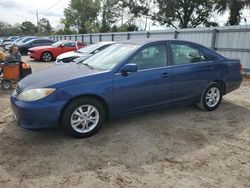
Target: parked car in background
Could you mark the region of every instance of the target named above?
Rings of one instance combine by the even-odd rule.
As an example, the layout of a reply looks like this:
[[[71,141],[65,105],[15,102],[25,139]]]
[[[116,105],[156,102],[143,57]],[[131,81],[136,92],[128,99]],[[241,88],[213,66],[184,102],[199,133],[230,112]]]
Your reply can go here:
[[[24,37],[20,40],[15,43],[17,46],[21,45],[28,42],[29,41],[33,39],[37,39],[42,37],[32,36],[26,36]]]
[[[19,36],[11,36],[9,37],[4,39],[2,42],[1,46],[4,47],[5,44],[9,44],[8,43],[13,41],[21,37]]]
[[[17,42],[22,40],[24,37],[19,37],[21,38],[18,38],[13,41],[6,42],[3,47],[3,48],[5,51],[9,51],[10,47],[17,43]]]
[[[0,46],[2,46],[3,41],[7,38],[4,37],[1,37],[0,40]]]
[[[74,62],[81,62],[85,60],[95,54],[103,50],[111,45],[115,43],[116,42],[98,42],[100,43],[90,45],[86,47],[75,51],[64,53],[58,56],[56,59],[55,63],[58,64],[62,64]]]
[[[59,41],[48,46],[42,46],[31,48],[28,51],[28,55],[32,58],[38,61],[41,60],[47,62],[54,60],[61,54],[66,52],[75,51],[82,48],[86,46],[84,43],[75,41],[63,40],[64,41]]]
[[[41,46],[45,46],[50,45],[56,42],[54,41],[49,39],[41,38],[37,38],[29,40],[26,42],[18,45],[20,52],[23,55],[27,55],[28,53],[28,49],[34,47]]]
[[[33,36],[24,36],[22,37],[21,37],[13,41],[8,43],[9,44],[5,44],[4,49],[5,51],[9,51],[11,46],[16,45],[17,45],[17,46],[22,44],[28,41],[39,37]]]
[[[205,111],[210,111],[215,110],[219,106],[224,95],[238,88],[242,81],[241,71],[242,67],[239,60],[230,60],[203,46],[195,43],[176,40],[130,40],[128,41],[118,42],[89,58],[80,64],[70,64],[56,67],[35,73],[25,78],[18,83],[17,88],[11,95],[11,104],[15,117],[22,127],[30,129],[38,129],[52,127],[60,123],[67,133],[73,137],[80,138],[91,136],[97,132],[102,126],[105,120],[120,117],[161,107],[177,104],[181,105],[195,104],[201,109]]]

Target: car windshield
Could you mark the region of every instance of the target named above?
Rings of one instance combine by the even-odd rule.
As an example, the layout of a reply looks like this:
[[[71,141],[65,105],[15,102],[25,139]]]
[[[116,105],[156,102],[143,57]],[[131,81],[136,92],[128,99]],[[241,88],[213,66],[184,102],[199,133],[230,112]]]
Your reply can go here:
[[[26,38],[20,41],[20,42],[24,43],[28,43],[30,41],[34,39],[35,38]]]
[[[121,60],[122,60],[128,56],[132,51],[136,49],[139,45],[129,44],[116,44],[112,45],[95,55],[84,61],[82,64],[86,65],[95,69],[107,70],[111,70],[114,66],[121,62]]]
[[[86,47],[82,48],[77,51],[79,53],[87,53],[88,54],[93,52],[103,46],[105,45],[103,44],[94,44],[90,45]]]
[[[62,41],[59,41],[54,43],[51,45],[54,47],[59,47],[62,43]]]

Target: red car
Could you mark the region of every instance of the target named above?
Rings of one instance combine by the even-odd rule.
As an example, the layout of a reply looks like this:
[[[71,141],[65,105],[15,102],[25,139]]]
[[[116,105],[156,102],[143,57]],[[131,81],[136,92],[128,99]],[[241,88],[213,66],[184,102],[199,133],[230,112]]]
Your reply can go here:
[[[47,62],[54,60],[58,56],[63,53],[71,51],[74,51],[86,46],[86,44],[79,42],[74,41],[70,41],[62,40],[64,41],[59,41],[55,43],[50,46],[42,46],[30,48],[28,51],[28,55],[32,58],[39,61],[40,60]]]

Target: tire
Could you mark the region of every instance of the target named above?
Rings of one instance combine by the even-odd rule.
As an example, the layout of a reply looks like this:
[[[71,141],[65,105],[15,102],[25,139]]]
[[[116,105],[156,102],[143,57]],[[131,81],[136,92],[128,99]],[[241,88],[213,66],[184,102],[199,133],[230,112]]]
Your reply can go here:
[[[202,95],[201,98],[200,102],[197,104],[198,108],[204,111],[212,111],[216,109],[217,109],[221,102],[222,98],[222,90],[221,86],[217,83],[216,82],[212,82],[207,86]]]
[[[21,55],[24,56],[28,54],[28,50],[25,48],[21,48],[20,51]]]
[[[82,138],[89,137],[93,135],[99,131],[103,124],[105,120],[105,109],[103,105],[97,100],[93,98],[87,97],[83,98],[80,98],[75,100],[68,104],[64,110],[63,111],[61,119],[61,124],[64,129],[71,137],[76,138]],[[93,112],[88,114],[88,110]],[[96,120],[94,122],[94,119],[98,119]]]
[[[43,52],[41,56],[41,60],[45,62],[49,62],[53,60],[53,56],[52,53],[48,52]]]
[[[8,90],[12,88],[12,83],[9,81],[2,81],[1,86],[2,89],[4,90]]]

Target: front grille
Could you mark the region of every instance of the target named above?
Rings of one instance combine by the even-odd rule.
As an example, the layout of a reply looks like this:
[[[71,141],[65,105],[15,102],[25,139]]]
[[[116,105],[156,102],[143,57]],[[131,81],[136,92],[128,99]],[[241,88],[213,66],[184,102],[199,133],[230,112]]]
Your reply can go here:
[[[23,92],[22,91],[22,90],[17,84],[16,90],[16,94],[18,95]]]

